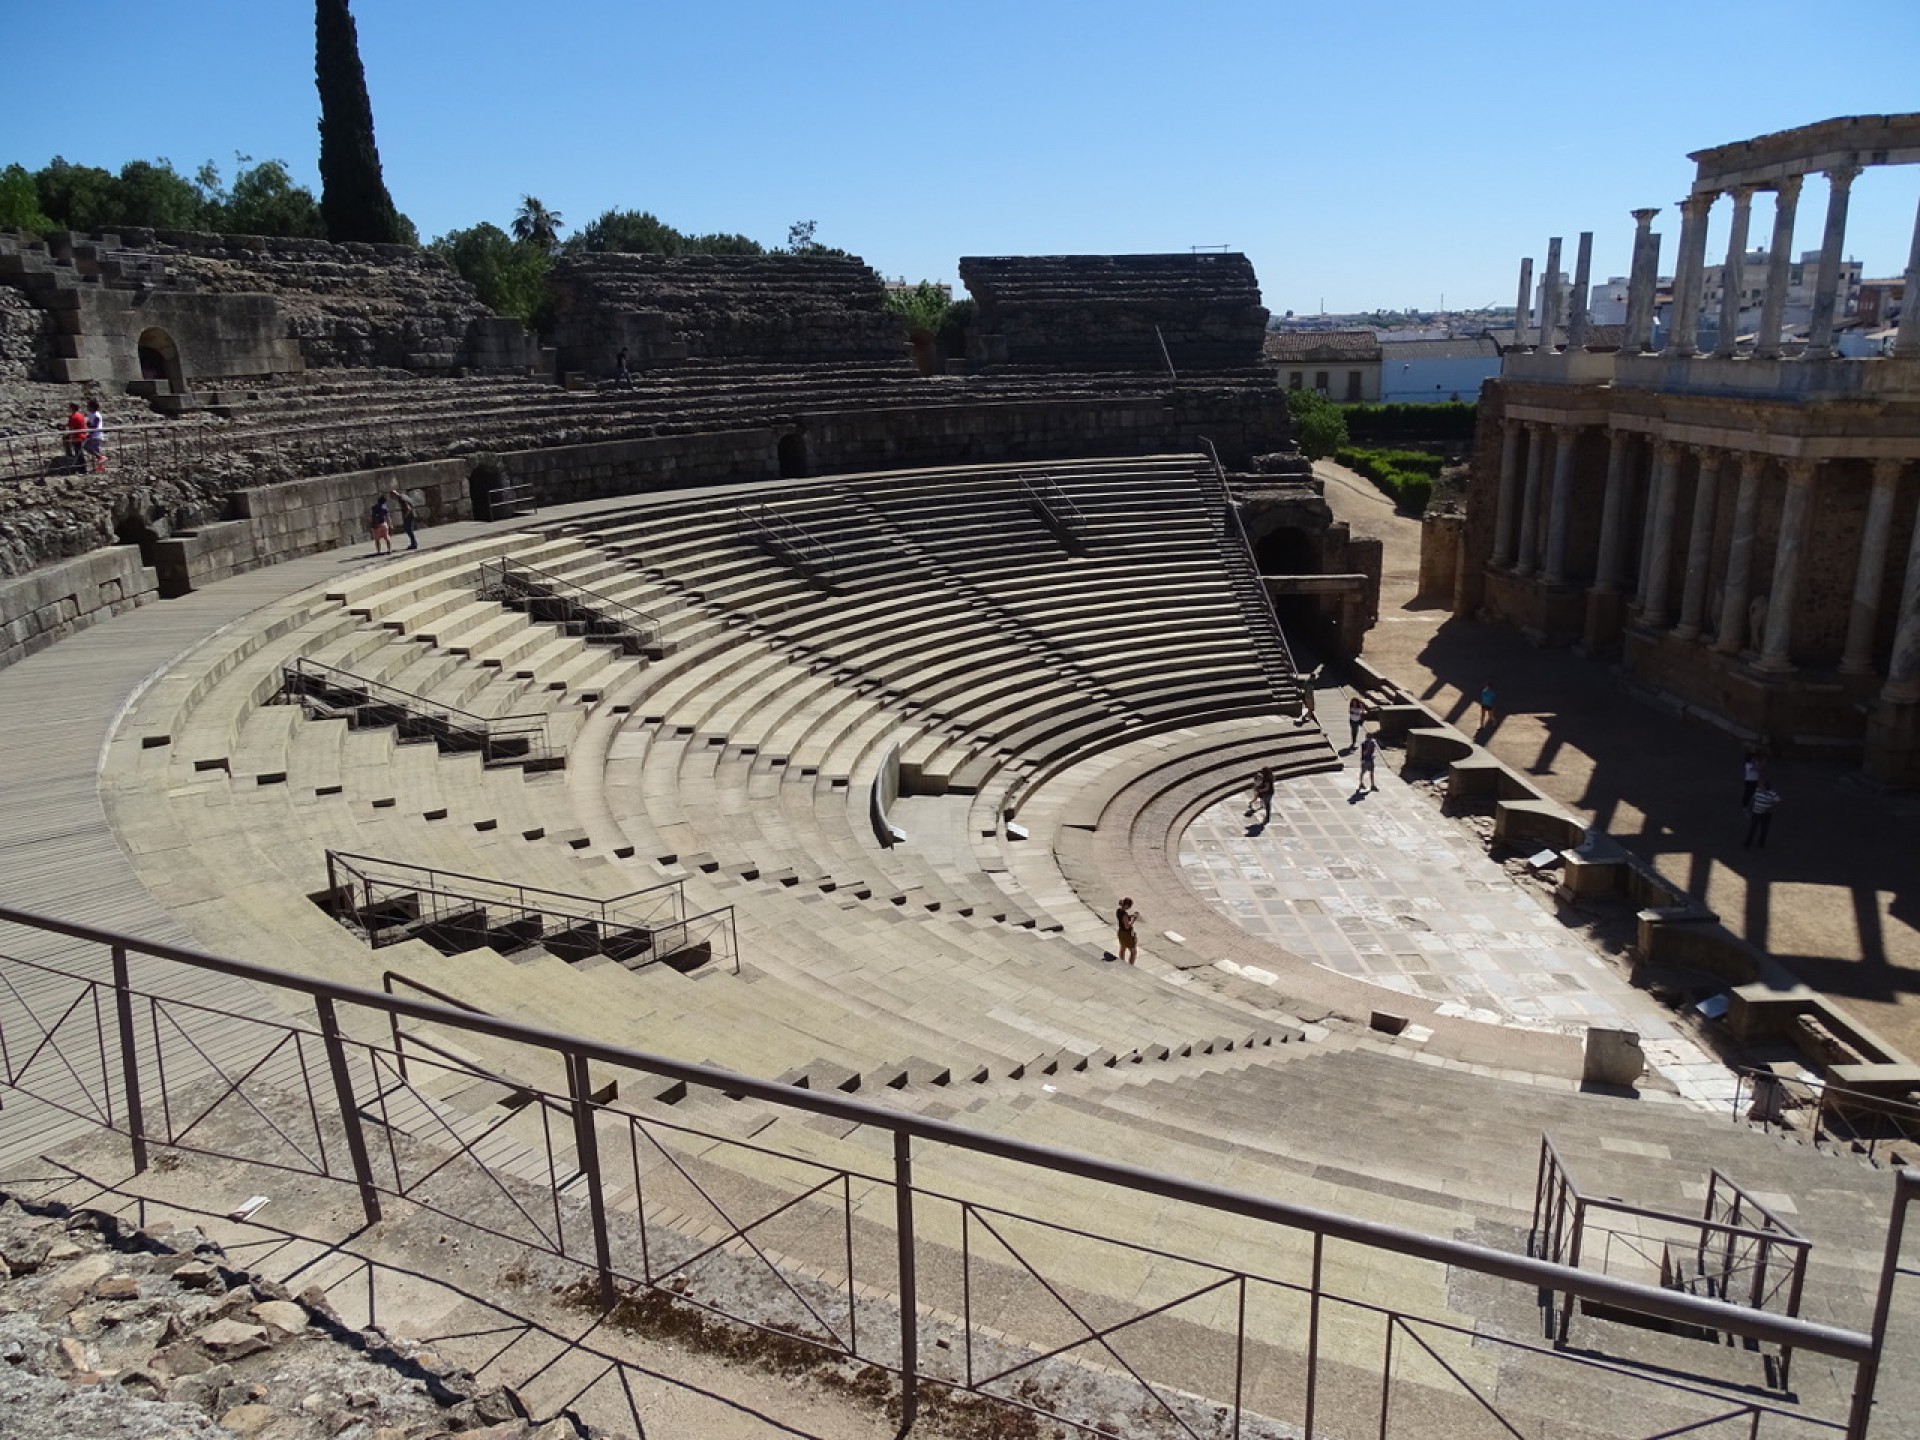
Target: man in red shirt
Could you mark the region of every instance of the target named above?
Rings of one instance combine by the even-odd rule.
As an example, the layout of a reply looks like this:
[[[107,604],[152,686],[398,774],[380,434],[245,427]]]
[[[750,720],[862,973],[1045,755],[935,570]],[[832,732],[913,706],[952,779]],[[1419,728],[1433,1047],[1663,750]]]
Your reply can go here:
[[[88,419],[80,403],[76,402],[67,418],[65,428],[65,443],[68,458],[75,470],[84,473],[87,468],[85,446],[88,436]]]

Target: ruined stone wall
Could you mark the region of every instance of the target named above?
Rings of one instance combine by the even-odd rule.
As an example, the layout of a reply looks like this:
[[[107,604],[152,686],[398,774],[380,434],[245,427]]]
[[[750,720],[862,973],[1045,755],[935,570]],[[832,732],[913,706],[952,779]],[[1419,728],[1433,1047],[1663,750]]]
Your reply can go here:
[[[33,303],[19,291],[0,286],[0,381],[15,380],[47,381],[53,379],[51,363],[54,355],[56,328],[51,314]]]
[[[1169,357],[1177,372],[1259,366],[1268,316],[1250,260],[1241,253],[1101,256],[963,257],[959,273],[980,310],[970,343],[975,364],[1003,364],[1065,370],[1163,370]]]
[[[631,368],[641,369],[693,359],[766,361],[779,363],[865,361],[909,366],[904,322],[884,308],[885,292],[880,278],[859,259],[787,256],[661,256],[604,253],[568,257],[556,265],[552,278],[555,301],[554,339],[562,368],[604,377],[614,373],[619,351],[626,348]]]
[[[145,565],[137,546],[111,546],[44,567],[18,579],[0,580],[0,669],[18,661],[77,631],[159,597],[156,573]]]

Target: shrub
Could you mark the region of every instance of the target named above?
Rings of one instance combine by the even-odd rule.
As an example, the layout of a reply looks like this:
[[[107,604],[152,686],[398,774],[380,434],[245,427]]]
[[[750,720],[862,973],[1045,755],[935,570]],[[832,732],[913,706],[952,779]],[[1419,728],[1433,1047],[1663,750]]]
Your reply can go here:
[[[1326,458],[1335,454],[1348,440],[1346,417],[1342,408],[1317,391],[1302,389],[1290,389],[1285,392],[1293,438],[1301,452],[1312,459]]]
[[[1401,509],[1416,515],[1424,513],[1443,463],[1441,457],[1415,451],[1343,447],[1334,456],[1338,463],[1368,478]]]
[[[1413,404],[1401,403],[1352,405],[1343,407],[1349,434],[1354,441],[1367,444],[1398,441],[1471,442],[1478,408],[1470,402],[1439,404]]]

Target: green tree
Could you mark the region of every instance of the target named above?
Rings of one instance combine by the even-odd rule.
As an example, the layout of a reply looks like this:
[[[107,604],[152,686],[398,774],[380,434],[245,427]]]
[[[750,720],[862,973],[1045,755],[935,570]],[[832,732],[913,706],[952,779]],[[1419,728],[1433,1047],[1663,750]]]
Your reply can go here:
[[[888,291],[884,304],[889,311],[902,317],[911,333],[936,336],[945,324],[952,303],[949,292],[929,281],[923,281],[909,289]]]
[[[558,245],[558,231],[564,227],[563,217],[557,212],[548,210],[539,199],[530,195],[522,196],[522,204],[512,223],[513,238],[518,241],[533,244],[549,255]]]
[[[1317,391],[1304,389],[1291,389],[1285,392],[1294,441],[1302,453],[1311,458],[1327,458],[1347,443],[1348,437],[1345,417],[1339,406]]]
[[[609,209],[569,238],[565,247],[568,251],[593,253],[610,252],[671,255],[683,252],[686,237],[650,212]]]
[[[283,161],[269,160],[238,170],[229,196],[227,212],[229,227],[239,233],[311,238],[325,238],[325,225],[320,205],[310,190],[293,182]]]
[[[42,210],[34,176],[18,163],[13,163],[0,170],[0,229],[12,229],[40,234],[57,227]]]
[[[412,228],[399,214],[383,181],[363,67],[357,49],[357,30],[346,0],[316,0],[316,80],[321,106],[319,167],[322,184],[321,209],[328,237],[337,242],[405,243]]]
[[[58,156],[34,175],[41,211],[51,220],[51,228],[89,231],[117,222],[118,186],[115,177],[104,168],[73,165]]]
[[[204,227],[208,221],[206,199],[191,181],[176,172],[169,161],[164,158],[154,161],[128,161],[121,169],[117,183],[113,215],[108,223],[190,231]]]
[[[529,240],[515,240],[492,224],[484,222],[468,229],[452,231],[436,239],[429,248],[476,288],[483,302],[499,314],[509,315],[536,326],[544,316],[548,298],[547,279],[552,261],[547,252]]]

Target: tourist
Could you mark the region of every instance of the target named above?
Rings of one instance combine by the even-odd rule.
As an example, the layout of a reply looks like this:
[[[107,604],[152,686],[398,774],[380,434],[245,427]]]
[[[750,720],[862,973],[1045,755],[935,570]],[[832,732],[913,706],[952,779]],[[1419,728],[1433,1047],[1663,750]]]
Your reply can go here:
[[[402,530],[408,541],[407,550],[415,550],[419,549],[416,533],[417,515],[415,506],[404,492],[396,488],[389,492],[389,496],[398,512]]]
[[[1131,965],[1136,964],[1137,950],[1136,928],[1141,913],[1136,910],[1131,897],[1122,897],[1116,912],[1116,923],[1119,957]]]
[[[1377,791],[1378,787],[1375,775],[1375,764],[1379,742],[1370,732],[1360,744],[1359,781],[1359,788],[1370,788]]]
[[[1484,731],[1491,725],[1494,719],[1497,696],[1491,680],[1484,682],[1477,701],[1480,707],[1479,728]]]
[[[1246,809],[1246,817],[1251,818],[1256,808],[1261,810],[1261,822],[1264,826],[1270,820],[1275,784],[1274,773],[1271,766],[1261,766],[1253,780],[1253,797]]]
[[[1349,752],[1358,745],[1361,731],[1367,718],[1366,706],[1359,696],[1355,695],[1349,700],[1348,717],[1350,728],[1350,743],[1348,748]]]
[[[1304,677],[1301,690],[1302,710],[1296,718],[1296,725],[1305,725],[1317,722],[1316,710],[1315,677],[1312,673]]]
[[[1760,752],[1750,748],[1743,757],[1743,787],[1741,805],[1743,811],[1749,811],[1757,788],[1763,777]]]
[[[104,418],[97,400],[91,404],[86,419],[86,432],[85,449],[92,462],[91,468],[94,473],[104,472],[107,468],[104,441]]]
[[[77,473],[85,473],[87,469],[85,446],[88,432],[88,418],[80,402],[76,401],[65,422],[65,443],[67,458],[73,471]]]
[[[378,495],[370,513],[370,530],[373,542],[375,556],[391,553],[390,528],[390,512],[385,495]]]
[[[1773,812],[1781,799],[1768,780],[1762,778],[1748,803],[1749,819],[1743,848],[1751,846],[1757,841],[1759,848],[1765,848]]]
[[[618,352],[617,361],[617,383],[623,388],[631,388],[632,382],[628,359],[628,351],[624,347]]]

